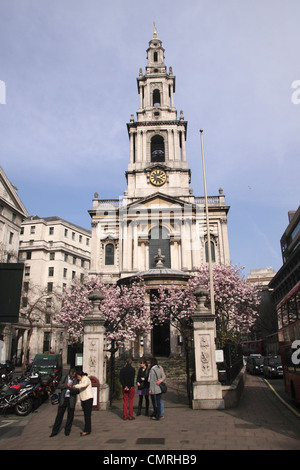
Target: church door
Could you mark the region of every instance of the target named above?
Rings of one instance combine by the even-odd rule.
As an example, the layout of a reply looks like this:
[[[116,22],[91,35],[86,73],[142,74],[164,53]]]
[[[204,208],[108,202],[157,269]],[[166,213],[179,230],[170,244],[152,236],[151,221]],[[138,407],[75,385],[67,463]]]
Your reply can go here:
[[[170,324],[168,323],[164,323],[162,324],[154,325],[153,328],[153,342],[152,340],[153,348],[153,354],[154,356],[163,357],[168,357],[170,354]]]

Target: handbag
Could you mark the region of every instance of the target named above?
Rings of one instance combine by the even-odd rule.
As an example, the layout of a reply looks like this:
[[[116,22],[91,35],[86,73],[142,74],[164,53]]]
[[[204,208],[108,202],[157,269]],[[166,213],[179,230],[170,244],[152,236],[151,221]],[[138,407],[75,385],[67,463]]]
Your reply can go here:
[[[162,381],[159,385],[162,395],[163,394],[167,392],[167,385],[163,382]],[[155,370],[153,371],[155,372],[155,373],[158,380],[158,377]]]

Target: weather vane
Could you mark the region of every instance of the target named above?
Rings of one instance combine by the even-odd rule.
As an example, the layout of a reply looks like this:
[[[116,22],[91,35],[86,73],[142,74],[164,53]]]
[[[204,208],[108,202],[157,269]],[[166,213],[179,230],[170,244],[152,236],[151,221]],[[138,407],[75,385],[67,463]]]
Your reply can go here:
[[[153,21],[154,27],[154,32],[153,37],[157,37],[156,23],[154,22]]]

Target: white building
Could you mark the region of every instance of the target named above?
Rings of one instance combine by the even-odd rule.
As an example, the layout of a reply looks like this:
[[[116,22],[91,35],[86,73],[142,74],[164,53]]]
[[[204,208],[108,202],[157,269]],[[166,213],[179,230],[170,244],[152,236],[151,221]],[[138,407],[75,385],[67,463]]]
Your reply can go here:
[[[17,193],[17,189],[10,181],[2,168],[0,166],[0,252],[1,276],[7,277],[8,272],[8,268],[16,267],[16,271],[19,269],[16,264],[18,260],[19,239],[22,221],[28,216],[27,211]],[[10,354],[12,323],[13,319],[17,313],[8,310],[8,304],[11,309],[11,300],[13,297],[14,306],[13,310],[17,309],[19,299],[15,298],[21,287],[19,280],[13,276],[6,280],[0,287],[0,361],[4,362],[8,358],[10,358]],[[13,284],[10,288],[11,293],[7,293],[5,283],[12,281],[14,280]],[[12,296],[7,299],[6,294]]]
[[[195,268],[207,262],[207,244],[208,236],[205,220],[204,197],[195,197],[190,186],[191,174],[186,150],[187,124],[181,110],[179,118],[174,102],[175,78],[171,67],[167,70],[164,60],[164,50],[155,30],[147,51],[147,62],[145,74],[141,68],[137,80],[138,101],[139,105],[135,119],[133,115],[127,125],[129,140],[129,161],[126,175],[127,187],[122,197],[112,200],[100,199],[96,192],[90,212],[92,220],[91,275],[101,275],[106,282],[125,282],[139,275],[143,275],[149,294],[161,285],[184,284]],[[209,212],[209,227],[213,261],[219,264],[230,264],[230,259],[227,226],[227,215],[229,208],[226,204],[222,188],[217,196],[208,196]],[[170,351],[162,351],[157,349],[162,343],[171,344],[171,352],[176,353],[176,340],[169,327],[164,327],[164,333],[155,329],[147,343],[147,353],[168,355]],[[162,257],[158,265],[158,252]]]
[[[87,277],[90,267],[90,243],[91,235],[90,231],[57,217],[48,217],[42,218],[34,216],[28,218],[22,223],[19,252],[19,261],[24,263],[23,286],[19,322],[14,327],[12,355],[16,355],[19,362],[24,350],[30,327],[29,316],[33,323],[33,331],[29,347],[28,360],[32,359],[36,354],[52,350],[63,353],[63,362],[67,363],[67,355],[68,339],[53,317],[59,311],[61,304],[59,297],[62,293],[64,288],[70,286],[74,278],[83,279]],[[39,298],[38,307],[33,308]]]
[[[22,222],[28,215],[28,213],[17,193],[17,189],[9,180],[1,167],[0,168],[0,263],[12,263],[18,261],[19,238]]]

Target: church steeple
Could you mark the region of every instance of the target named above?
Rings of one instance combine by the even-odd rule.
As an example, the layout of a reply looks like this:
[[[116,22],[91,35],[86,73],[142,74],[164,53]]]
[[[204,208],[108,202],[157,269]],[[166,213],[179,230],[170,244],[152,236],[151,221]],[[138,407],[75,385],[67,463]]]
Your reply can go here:
[[[154,32],[147,51],[147,63],[144,74],[141,67],[137,81],[137,85],[139,96],[139,107],[137,111],[137,121],[131,116],[131,122],[127,124],[130,141],[130,160],[127,173],[128,191],[128,196],[134,198],[148,196],[159,189],[160,192],[177,197],[190,198],[191,192],[189,188],[190,174],[186,160],[186,149],[185,145],[187,128],[187,123],[184,119],[181,110],[179,120],[174,104],[175,78],[171,67],[167,70],[162,42],[158,37],[155,23]],[[152,171],[157,167],[163,172],[161,180],[151,178]]]

